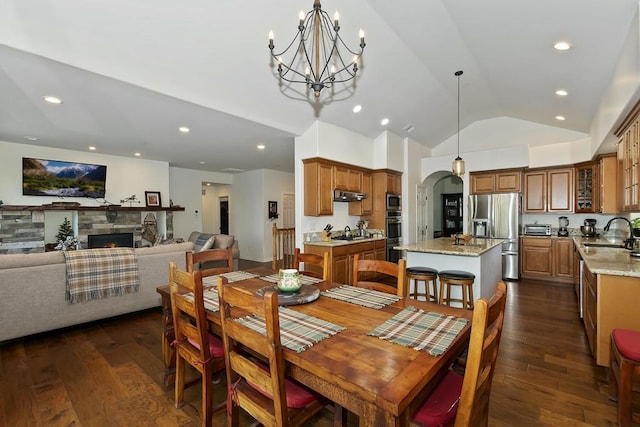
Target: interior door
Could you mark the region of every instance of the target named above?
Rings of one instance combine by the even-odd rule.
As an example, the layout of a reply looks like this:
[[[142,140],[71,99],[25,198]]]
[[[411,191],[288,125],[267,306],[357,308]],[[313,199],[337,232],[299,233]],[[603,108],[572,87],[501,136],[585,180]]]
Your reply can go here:
[[[220,225],[219,230],[220,228],[220,234],[229,234],[229,204],[228,197],[221,197],[220,200]]]

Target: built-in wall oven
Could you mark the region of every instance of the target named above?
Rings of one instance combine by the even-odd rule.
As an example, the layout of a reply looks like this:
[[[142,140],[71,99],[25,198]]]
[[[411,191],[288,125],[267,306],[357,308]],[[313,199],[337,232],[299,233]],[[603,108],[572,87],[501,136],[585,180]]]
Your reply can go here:
[[[395,210],[386,211],[386,234],[387,242],[386,240],[387,261],[393,262],[397,263],[401,257],[401,251],[392,248],[401,244],[402,242],[402,215],[401,211]]]

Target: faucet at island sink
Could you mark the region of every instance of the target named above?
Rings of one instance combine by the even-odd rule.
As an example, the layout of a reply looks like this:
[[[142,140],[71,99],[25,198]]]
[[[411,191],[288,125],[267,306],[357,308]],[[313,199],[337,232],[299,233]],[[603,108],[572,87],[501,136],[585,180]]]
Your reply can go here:
[[[611,219],[607,222],[607,223],[603,229],[605,232],[609,231],[611,223],[615,220],[618,219],[626,221],[629,227],[630,236],[629,239],[625,240],[625,248],[629,249],[633,249],[635,244],[635,238],[633,234],[633,226],[630,220],[626,218],[622,217],[615,217]]]

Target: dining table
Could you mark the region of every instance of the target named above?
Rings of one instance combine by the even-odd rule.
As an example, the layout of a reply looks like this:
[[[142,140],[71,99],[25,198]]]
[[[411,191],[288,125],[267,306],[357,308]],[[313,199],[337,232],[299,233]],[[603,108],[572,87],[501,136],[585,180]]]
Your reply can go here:
[[[340,331],[320,341],[301,351],[296,351],[283,347],[287,376],[301,383],[358,416],[360,426],[408,426],[412,415],[445,374],[454,360],[464,351],[469,341],[472,311],[409,298],[395,298],[391,303],[375,308],[327,296],[346,285],[329,281],[320,281],[311,285],[320,291],[316,299],[310,302],[289,305],[285,308],[340,326]],[[373,330],[408,310],[416,310],[435,316],[462,321],[460,329],[441,350],[441,354],[433,355],[428,351],[397,343],[371,334]],[[163,322],[162,352],[165,369],[164,384],[169,387],[175,379],[175,353],[171,345],[174,339],[169,285],[156,288],[162,298]],[[264,292],[265,287],[276,285],[266,280],[277,272],[265,267],[244,270],[249,277],[232,283],[257,293]],[[206,309],[211,332],[220,334],[220,312]]]

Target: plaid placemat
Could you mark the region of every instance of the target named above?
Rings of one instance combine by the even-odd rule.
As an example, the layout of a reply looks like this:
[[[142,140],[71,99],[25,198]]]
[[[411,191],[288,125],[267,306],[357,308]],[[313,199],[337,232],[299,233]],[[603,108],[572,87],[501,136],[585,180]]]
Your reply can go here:
[[[374,290],[347,285],[337,287],[321,293],[324,296],[375,309],[381,309],[400,300],[401,298],[395,295],[390,294]]]
[[[219,304],[218,293],[216,288],[212,288],[210,289],[205,289],[203,292],[203,296],[205,309],[210,311],[215,312],[219,310]],[[194,296],[192,292],[183,295],[184,298],[191,301],[194,301]]]
[[[405,346],[411,347],[417,350],[427,350],[433,357],[443,354],[461,330],[466,326],[468,319],[454,317],[426,311],[412,307],[408,307],[403,310],[371,331],[366,335],[375,336]]]
[[[324,280],[322,279],[304,275],[300,274],[302,275],[299,275],[300,280],[303,285],[309,285],[321,282]],[[260,279],[271,283],[277,283],[279,278],[277,274],[274,274],[266,276],[261,276]]]
[[[251,273],[244,271],[232,271],[234,272],[222,273],[222,274],[205,277],[203,279],[203,286],[217,286],[217,279],[221,276],[227,278],[228,282],[230,283],[252,278],[260,276],[257,274]]]
[[[282,345],[298,353],[307,349],[326,338],[332,336],[346,328],[290,309],[285,307],[279,307],[280,333],[281,341]],[[266,329],[264,319],[252,315],[237,319],[238,322],[266,336]]]

